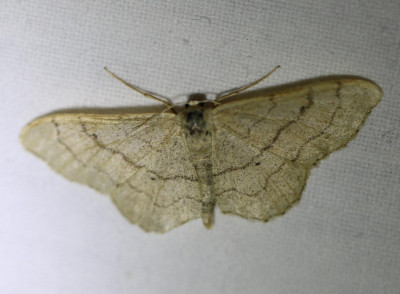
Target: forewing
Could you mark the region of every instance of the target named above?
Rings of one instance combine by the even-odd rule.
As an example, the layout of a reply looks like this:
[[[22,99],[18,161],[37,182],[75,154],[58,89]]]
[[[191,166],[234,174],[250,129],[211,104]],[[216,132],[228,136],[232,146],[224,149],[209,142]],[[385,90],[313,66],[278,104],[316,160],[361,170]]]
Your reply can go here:
[[[147,231],[165,232],[187,221],[200,216],[200,198],[197,181],[181,131],[174,114],[136,114],[114,115],[72,114],[56,114],[37,119],[25,127],[21,135],[21,141],[26,148],[44,160],[55,170],[70,180],[82,183],[110,196],[121,211],[132,223],[136,223]]]
[[[282,214],[296,202],[300,197],[310,170],[318,161],[330,153],[346,145],[355,135],[368,114],[381,98],[382,92],[375,84],[361,79],[333,79],[324,81],[312,82],[271,93],[256,92],[253,96],[247,95],[247,99],[225,103],[214,109],[213,116],[215,128],[213,147],[213,167],[215,191],[218,205],[223,212],[237,214],[245,217],[266,220],[273,216]]]

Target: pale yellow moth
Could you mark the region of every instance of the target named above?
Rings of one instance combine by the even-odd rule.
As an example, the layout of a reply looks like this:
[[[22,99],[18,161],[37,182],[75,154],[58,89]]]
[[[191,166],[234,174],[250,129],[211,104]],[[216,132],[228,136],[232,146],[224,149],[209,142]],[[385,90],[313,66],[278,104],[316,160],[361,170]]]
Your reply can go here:
[[[56,171],[68,179],[87,185],[110,196],[125,217],[147,231],[166,232],[192,219],[202,218],[205,227],[212,227],[215,204],[223,212],[237,215],[249,219],[266,220],[284,213],[299,200],[311,168],[330,153],[346,145],[356,134],[366,118],[382,97],[382,91],[375,83],[359,77],[331,77],[303,82],[278,88],[258,90],[242,94],[238,94],[266,77],[271,73],[256,82],[224,95],[217,97],[215,101],[200,99],[189,101],[182,110],[156,95],[152,95],[122,81],[132,88],[167,105],[170,112],[139,114],[101,114],[73,113],[48,115],[34,120],[23,129],[20,138],[25,148],[44,160]]]

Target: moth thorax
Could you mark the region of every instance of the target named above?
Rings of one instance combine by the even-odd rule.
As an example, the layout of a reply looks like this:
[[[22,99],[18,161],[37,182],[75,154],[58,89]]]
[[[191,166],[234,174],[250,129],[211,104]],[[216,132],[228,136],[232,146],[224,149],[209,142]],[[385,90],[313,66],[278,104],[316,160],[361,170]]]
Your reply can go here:
[[[211,148],[211,137],[209,117],[209,109],[205,109],[204,105],[189,105],[189,107],[181,113],[181,125],[183,130],[185,134],[187,146],[192,154],[192,158],[207,158],[207,156],[210,156]]]
[[[185,127],[187,131],[190,136],[201,136],[206,130],[206,125],[203,110],[198,109],[194,109],[192,110],[188,110],[185,114]]]

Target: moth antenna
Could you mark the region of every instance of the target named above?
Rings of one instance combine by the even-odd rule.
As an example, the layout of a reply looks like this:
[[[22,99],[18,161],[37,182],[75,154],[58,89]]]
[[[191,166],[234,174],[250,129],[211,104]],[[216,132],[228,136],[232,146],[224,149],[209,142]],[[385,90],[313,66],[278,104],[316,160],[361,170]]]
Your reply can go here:
[[[169,110],[171,110],[175,113],[176,113],[174,109],[172,108],[173,104],[169,101],[169,98],[164,97],[160,95],[148,92],[149,91],[142,90],[135,86],[127,82],[112,72],[106,67],[104,67],[104,70],[116,79],[135,91],[145,96],[146,97],[150,98],[162,103],[167,106]]]
[[[277,65],[267,74],[261,78],[247,85],[232,91],[226,94],[219,97],[217,97],[216,101],[220,101],[227,98],[237,94],[244,91],[245,90],[256,85],[268,77],[277,70],[281,66]]]

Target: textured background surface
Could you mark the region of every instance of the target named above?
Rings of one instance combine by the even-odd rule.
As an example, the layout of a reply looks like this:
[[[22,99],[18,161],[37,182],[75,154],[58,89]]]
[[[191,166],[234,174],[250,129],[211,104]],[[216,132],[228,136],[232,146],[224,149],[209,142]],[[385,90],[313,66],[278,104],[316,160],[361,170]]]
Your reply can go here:
[[[5,293],[245,293],[398,293],[400,286],[400,108],[399,72],[400,38],[400,3],[396,0],[344,1],[245,1],[158,1],[73,1],[5,1],[0,12],[0,97],[2,104],[0,108],[0,289]],[[22,127],[35,117],[63,108],[140,106],[154,103],[127,88],[104,72],[105,65],[127,80],[146,89],[171,97],[174,102],[184,101],[184,95],[193,92],[216,93],[245,84],[262,76],[278,64],[283,67],[260,86],[264,87],[331,74],[354,74],[374,80],[384,90],[384,98],[372,113],[356,139],[346,148],[333,154],[312,172],[301,202],[284,216],[266,224],[251,222],[217,213],[215,226],[210,232],[204,229],[200,220],[191,222],[165,235],[147,234],[127,222],[107,198],[86,187],[69,182],[53,172],[41,161],[24,151],[17,139]]]

